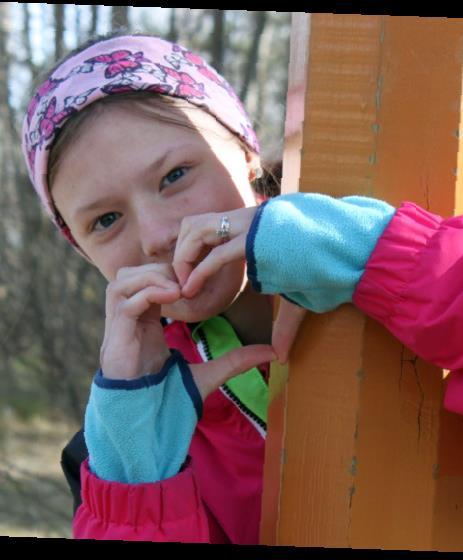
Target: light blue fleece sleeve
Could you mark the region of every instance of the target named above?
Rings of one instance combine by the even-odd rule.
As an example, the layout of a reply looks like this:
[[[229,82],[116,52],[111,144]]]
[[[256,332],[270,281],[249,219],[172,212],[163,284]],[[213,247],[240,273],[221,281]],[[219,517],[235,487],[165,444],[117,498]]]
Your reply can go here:
[[[383,201],[359,196],[351,196],[338,199],[316,193],[293,193],[275,197],[265,202],[257,211],[248,234],[246,244],[246,256],[248,268],[248,276],[255,290],[268,294],[280,294],[301,306],[319,313],[331,310],[343,303],[350,302],[356,286],[363,274],[367,262],[379,238],[397,210]]]
[[[84,433],[89,455],[90,470],[101,479],[133,484],[155,482],[176,475],[187,457],[188,451],[197,422],[202,414],[202,399],[189,367],[180,352],[171,349],[171,356],[166,362],[160,372],[129,381],[104,378],[100,369],[94,377],[85,416]]]

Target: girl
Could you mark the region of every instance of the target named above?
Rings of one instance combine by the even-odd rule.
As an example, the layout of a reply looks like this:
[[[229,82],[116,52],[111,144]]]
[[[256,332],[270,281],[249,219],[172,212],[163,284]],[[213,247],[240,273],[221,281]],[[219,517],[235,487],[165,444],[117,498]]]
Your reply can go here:
[[[224,213],[238,208],[254,214],[257,201],[251,185],[259,168],[258,143],[246,113],[229,84],[197,56],[183,48],[154,37],[124,35],[84,46],[57,66],[34,94],[25,117],[23,143],[31,179],[45,208],[65,236],[108,280],[105,330],[98,371],[94,379],[85,418],[85,441],[89,456],[78,435],[63,458],[72,488],[83,498],[72,525],[76,538],[258,543],[267,392],[264,366],[275,356],[270,345],[272,310],[270,300],[256,293],[247,282],[243,260],[224,266],[193,299],[183,297],[171,262],[183,218],[206,213],[217,218],[214,244],[226,241],[227,222],[220,223]],[[83,458],[80,482],[74,465]],[[231,376],[245,372],[242,376],[225,383]]]
[[[67,478],[81,501],[74,518],[73,533],[78,538],[256,544],[258,540],[267,394],[265,366],[274,357],[285,361],[305,307],[321,313],[349,300],[382,322],[415,351],[444,367],[462,367],[455,336],[441,343],[460,324],[458,283],[452,283],[453,292],[431,302],[428,290],[445,286],[459,265],[458,254],[450,256],[442,247],[462,227],[457,219],[445,221],[408,203],[397,211],[384,202],[355,196],[337,200],[317,194],[279,196],[262,204],[250,185],[259,173],[259,147],[247,115],[229,84],[201,59],[184,48],[154,37],[127,35],[89,43],[59,64],[33,95],[24,123],[23,147],[32,183],[51,218],[76,249],[99,269],[108,281],[105,329],[98,370],[93,380],[82,433],[77,434],[62,456]],[[260,293],[283,293],[286,299],[272,333],[271,301]]]

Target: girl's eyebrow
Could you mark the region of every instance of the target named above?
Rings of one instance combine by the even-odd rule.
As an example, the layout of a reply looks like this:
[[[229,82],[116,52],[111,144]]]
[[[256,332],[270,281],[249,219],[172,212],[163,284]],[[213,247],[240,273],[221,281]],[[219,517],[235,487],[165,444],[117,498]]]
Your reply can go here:
[[[82,216],[91,211],[97,210],[97,209],[111,204],[111,200],[107,198],[101,198],[97,200],[88,204],[83,205],[77,208],[74,212],[72,217],[74,221],[82,215]]]
[[[155,160],[149,164],[143,172],[142,171],[143,175],[150,175],[155,172],[161,167],[163,166],[167,158],[173,153],[182,150],[189,150],[193,149],[194,144],[188,143],[183,144],[177,145],[168,149],[165,153]]]
[[[183,145],[176,146],[169,149],[163,154],[150,163],[142,173],[145,175],[150,175],[157,170],[164,164],[166,159],[174,152],[184,149],[191,149],[193,144],[181,144]],[[111,199],[105,198],[99,198],[99,199],[79,207],[73,212],[73,220],[78,219],[80,216],[97,209],[111,204]]]

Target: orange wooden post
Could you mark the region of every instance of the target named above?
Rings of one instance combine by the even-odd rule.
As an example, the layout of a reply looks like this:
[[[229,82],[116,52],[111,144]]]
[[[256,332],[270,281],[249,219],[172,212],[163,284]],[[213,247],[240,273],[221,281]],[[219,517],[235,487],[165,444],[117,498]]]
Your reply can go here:
[[[298,337],[288,368],[273,367],[261,534],[261,544],[423,550],[463,550],[463,418],[442,410],[443,372],[417,358],[381,326],[363,315],[348,304],[326,315],[309,314]],[[433,212],[448,216],[463,212],[462,155],[459,151],[462,108],[463,19],[317,14],[299,13],[294,13],[282,191],[315,191],[337,196],[357,194],[381,198],[397,206],[404,200],[414,201]]]

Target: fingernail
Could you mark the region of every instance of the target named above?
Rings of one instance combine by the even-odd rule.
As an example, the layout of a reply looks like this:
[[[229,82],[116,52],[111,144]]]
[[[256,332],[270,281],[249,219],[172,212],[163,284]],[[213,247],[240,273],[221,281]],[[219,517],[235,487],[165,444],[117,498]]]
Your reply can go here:
[[[185,272],[180,271],[176,271],[176,276],[181,287],[183,287],[187,282],[189,276],[190,275]]]
[[[168,278],[162,278],[159,280],[159,284],[163,286],[178,286],[178,283]]]
[[[179,287],[178,283],[172,281],[166,280],[164,284],[161,287],[166,290],[179,289]]]
[[[181,295],[186,299],[190,299],[191,297],[188,293],[188,291],[183,289],[182,287],[181,291]]]
[[[184,297],[189,298],[193,297],[194,294],[191,293],[191,288],[190,283],[188,280],[182,288],[182,295],[183,293]]]

